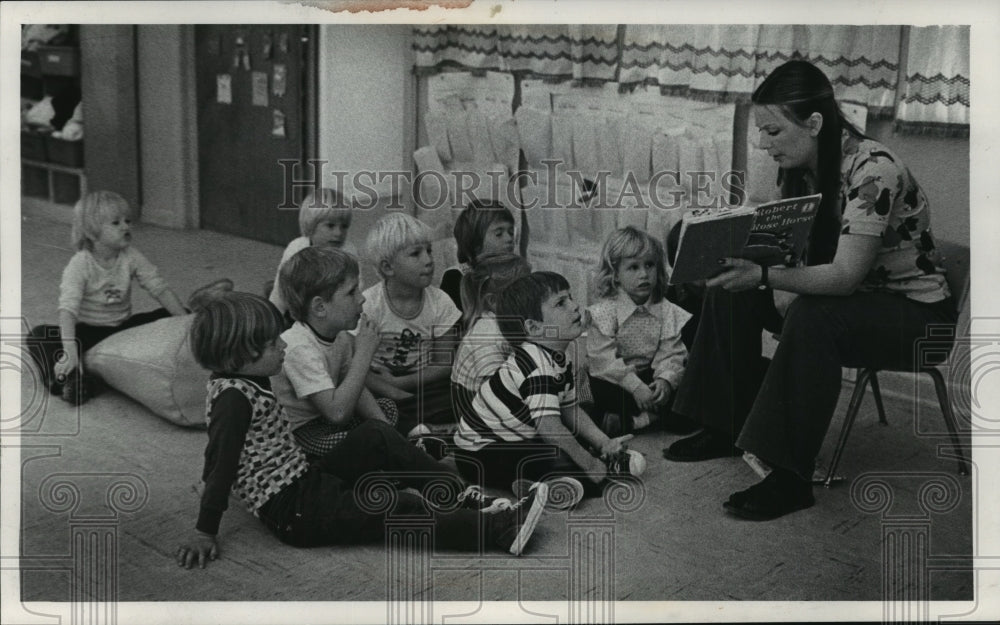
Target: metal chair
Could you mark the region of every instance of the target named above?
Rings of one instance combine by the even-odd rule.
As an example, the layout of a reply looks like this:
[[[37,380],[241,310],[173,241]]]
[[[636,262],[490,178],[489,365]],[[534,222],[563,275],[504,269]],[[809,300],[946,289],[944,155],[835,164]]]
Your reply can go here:
[[[859,411],[867,386],[871,385],[880,424],[888,425],[882,401],[877,375],[879,370],[874,368],[862,368],[858,370],[854,389],[831,463],[824,478],[814,480],[814,484],[821,484],[829,488],[833,482],[842,479],[834,476],[845,448],[852,427]],[[920,364],[914,373],[926,373],[932,378],[943,417],[952,443],[955,447],[958,460],[959,475],[969,475],[969,467],[962,452],[957,429],[957,421],[952,408],[946,383],[941,372],[937,367],[949,358],[951,351],[950,347],[946,353],[937,353],[932,362]],[[969,249],[953,243],[939,241],[938,246],[941,251],[950,289],[961,315],[966,309],[969,287]],[[954,332],[949,336],[954,339]]]

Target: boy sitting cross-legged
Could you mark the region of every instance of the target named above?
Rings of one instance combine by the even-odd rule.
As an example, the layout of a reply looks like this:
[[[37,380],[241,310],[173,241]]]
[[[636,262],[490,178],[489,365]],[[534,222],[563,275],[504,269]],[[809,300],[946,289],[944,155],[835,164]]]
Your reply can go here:
[[[566,353],[567,346],[583,332],[583,318],[579,305],[572,299],[566,279],[558,273],[541,271],[519,278],[497,294],[496,305],[497,325],[514,350],[504,363],[480,388],[468,410],[463,409],[455,437],[455,460],[460,472],[470,482],[508,488],[516,482],[557,478],[558,485],[577,492],[566,495],[568,508],[583,496],[583,485],[568,476],[581,475],[596,486],[607,477],[629,471],[622,464],[624,444],[632,435],[610,439],[577,407],[572,364]],[[585,445],[597,451],[600,457],[590,454]]]
[[[375,323],[380,339],[366,383],[374,395],[395,400],[400,411],[399,431],[412,436],[428,432],[423,423],[454,424],[450,393],[451,354],[456,346],[457,327],[461,314],[448,295],[431,284],[434,276],[434,262],[431,255],[431,230],[426,224],[405,213],[389,213],[376,222],[366,240],[368,254],[383,281],[364,291],[364,313]]]

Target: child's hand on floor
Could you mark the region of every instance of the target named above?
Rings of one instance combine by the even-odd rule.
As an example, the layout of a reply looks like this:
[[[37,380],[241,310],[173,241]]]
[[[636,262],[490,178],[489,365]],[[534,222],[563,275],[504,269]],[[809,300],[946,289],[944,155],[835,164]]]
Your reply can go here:
[[[380,339],[376,324],[366,314],[362,313],[359,319],[355,337],[355,353],[362,356],[370,362],[378,347]]]
[[[180,545],[177,551],[177,565],[189,569],[196,563],[203,569],[209,560],[213,560],[217,559],[219,552],[216,537],[202,532],[195,531],[194,534],[187,543]]]

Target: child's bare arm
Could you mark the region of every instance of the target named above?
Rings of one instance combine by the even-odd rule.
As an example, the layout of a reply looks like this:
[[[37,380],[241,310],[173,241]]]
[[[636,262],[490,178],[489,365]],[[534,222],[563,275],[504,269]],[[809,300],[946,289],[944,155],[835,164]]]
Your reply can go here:
[[[404,393],[403,399],[413,394],[420,385],[450,379],[451,367],[447,365],[435,365],[424,366],[424,371],[400,376],[393,376],[389,374],[369,374],[369,380],[373,377],[378,378],[382,384],[392,386],[396,390]],[[388,395],[383,395],[391,398],[396,399]],[[375,393],[375,389],[369,386]]]
[[[157,301],[173,316],[179,316],[189,314],[174,291],[168,287],[158,295],[156,297]]]
[[[361,393],[358,400],[357,413],[363,418],[383,421],[388,422],[388,418],[369,390],[366,387]]]
[[[82,358],[78,351],[78,346],[76,342],[75,335],[76,317],[70,312],[61,308],[59,311],[59,320],[60,332],[63,350],[67,356],[65,360],[58,362],[54,365],[53,371],[56,377],[64,376],[78,367],[82,372]]]
[[[569,456],[588,476],[591,481],[598,483],[605,479],[607,471],[606,466],[597,458],[593,456],[579,444],[572,432],[568,429],[559,416],[552,415],[539,417],[537,427],[538,433],[545,442],[556,446]]]
[[[366,379],[365,385],[375,396],[384,397],[395,400],[404,400],[412,397],[413,393],[406,390],[396,384],[397,379],[387,375],[383,375],[373,372],[368,372]]]
[[[562,422],[567,429],[584,440],[600,452],[601,458],[606,458],[619,452],[623,449],[623,444],[632,438],[631,434],[612,439],[602,432],[576,404],[562,408],[561,413]]]
[[[364,390],[370,364],[378,344],[379,338],[373,322],[363,314],[358,323],[358,329],[354,339],[354,351],[346,374],[337,388],[324,390],[307,397],[310,403],[329,421],[335,425],[344,425],[353,417],[358,406],[359,398]]]

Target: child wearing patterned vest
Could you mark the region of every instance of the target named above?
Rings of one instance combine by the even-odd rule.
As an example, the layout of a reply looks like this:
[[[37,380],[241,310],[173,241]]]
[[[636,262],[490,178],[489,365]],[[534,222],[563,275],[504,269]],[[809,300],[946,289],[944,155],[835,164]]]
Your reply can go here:
[[[481,490],[463,487],[455,472],[410,444],[388,424],[372,419],[353,429],[344,441],[344,449],[311,465],[293,437],[285,412],[273,394],[268,377],[281,371],[285,345],[280,336],[285,324],[280,312],[264,298],[246,293],[231,293],[207,304],[197,315],[191,327],[191,345],[196,361],[214,372],[208,384],[207,411],[208,437],[203,474],[205,485],[195,530],[175,551],[176,562],[181,567],[204,566],[219,555],[217,535],[231,489],[280,541],[300,547],[336,544],[369,543],[384,540],[387,515],[432,515],[436,548],[478,551],[492,546],[520,555],[543,511],[549,489],[543,483],[533,487],[519,502],[505,506],[484,500]],[[390,512],[380,505],[391,479],[435,496],[433,504],[419,494],[403,491],[395,493],[396,504]],[[454,493],[454,497],[438,497],[442,493]]]

